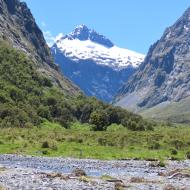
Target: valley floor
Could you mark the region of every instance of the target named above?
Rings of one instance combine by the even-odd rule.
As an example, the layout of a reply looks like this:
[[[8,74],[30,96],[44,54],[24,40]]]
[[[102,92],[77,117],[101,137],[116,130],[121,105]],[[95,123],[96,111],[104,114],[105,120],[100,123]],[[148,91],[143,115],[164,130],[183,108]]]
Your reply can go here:
[[[152,161],[139,161],[135,160],[117,161],[105,161],[86,159],[76,159],[56,157],[52,158],[13,155],[0,155],[0,189],[15,190],[48,190],[52,189],[57,190],[83,190],[81,189],[90,190],[117,190],[121,189],[142,190],[155,189],[159,190],[164,189],[190,189],[190,161],[166,161],[166,166],[160,167],[158,162]],[[86,172],[87,176],[78,176],[72,172],[76,169],[81,169]]]
[[[132,131],[120,126],[114,126],[106,130],[108,131],[90,131],[89,125],[75,123],[68,129],[63,128],[57,124],[45,122],[41,127],[25,128],[1,128],[0,133],[0,154],[17,154],[39,156],[57,157],[57,156],[77,158],[85,158],[109,160],[124,160],[128,159],[149,160],[183,160],[190,157],[190,127],[186,126],[168,127],[159,126],[155,127],[153,131]]]

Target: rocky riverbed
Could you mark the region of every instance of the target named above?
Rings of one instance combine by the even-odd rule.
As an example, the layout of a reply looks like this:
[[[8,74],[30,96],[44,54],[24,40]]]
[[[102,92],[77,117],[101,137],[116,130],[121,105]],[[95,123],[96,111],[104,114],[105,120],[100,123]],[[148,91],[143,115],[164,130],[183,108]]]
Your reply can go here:
[[[15,190],[121,190],[125,189],[138,190],[171,190],[176,189],[190,190],[190,161],[167,161],[165,166],[156,161],[139,161],[135,160],[117,161],[105,161],[86,159],[58,158],[35,157],[15,155],[0,155],[0,189]]]

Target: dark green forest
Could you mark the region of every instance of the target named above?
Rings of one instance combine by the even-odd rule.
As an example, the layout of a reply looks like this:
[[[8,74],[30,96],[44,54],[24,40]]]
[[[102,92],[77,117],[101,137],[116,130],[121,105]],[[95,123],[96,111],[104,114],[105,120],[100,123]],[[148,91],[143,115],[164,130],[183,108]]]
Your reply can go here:
[[[148,130],[152,129],[153,123],[143,120],[141,116],[134,114],[123,109],[106,104],[92,97],[86,97],[82,94],[75,97],[70,97],[64,93],[61,89],[52,84],[51,80],[45,77],[40,73],[37,70],[34,63],[27,58],[25,54],[8,46],[7,44],[1,43],[0,48],[0,127],[27,127],[38,126],[45,120],[52,122],[56,122],[60,124],[64,127],[69,128],[69,124],[72,122],[78,121],[82,123],[88,123],[92,125],[94,130],[106,130],[107,126],[114,123],[121,124],[125,127],[132,130]]]

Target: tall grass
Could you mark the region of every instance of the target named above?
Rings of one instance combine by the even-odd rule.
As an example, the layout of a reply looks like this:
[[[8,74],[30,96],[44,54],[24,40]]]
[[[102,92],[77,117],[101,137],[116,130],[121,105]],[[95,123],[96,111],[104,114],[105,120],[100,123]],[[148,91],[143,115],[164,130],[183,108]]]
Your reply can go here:
[[[121,128],[121,126],[116,127],[117,130],[113,130],[113,125],[106,131],[96,132],[90,131],[90,127],[86,124],[82,125],[78,123],[75,123],[71,125],[70,129],[66,129],[57,124],[46,122],[39,127],[28,128],[2,128],[0,131],[0,153],[14,153],[34,155],[57,156],[69,157],[84,158],[111,159],[129,159],[133,158],[140,159],[185,159],[187,154],[190,150],[190,127],[158,127],[153,131],[139,131],[141,132],[127,130],[126,128]]]

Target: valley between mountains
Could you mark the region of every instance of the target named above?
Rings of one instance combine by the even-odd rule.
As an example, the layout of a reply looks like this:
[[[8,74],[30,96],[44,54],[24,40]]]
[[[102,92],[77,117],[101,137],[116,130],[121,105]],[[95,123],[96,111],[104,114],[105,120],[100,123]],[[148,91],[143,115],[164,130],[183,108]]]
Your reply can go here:
[[[43,34],[26,2],[18,0],[0,0],[0,190],[63,189],[73,190],[86,189],[118,190],[129,189],[161,189],[165,190],[190,189],[189,179],[190,175],[190,90],[190,8],[171,26],[167,28],[161,38],[152,45],[146,55],[128,49],[120,48],[105,36],[83,24],[77,26],[71,33],[58,35],[51,47],[48,46]]]

